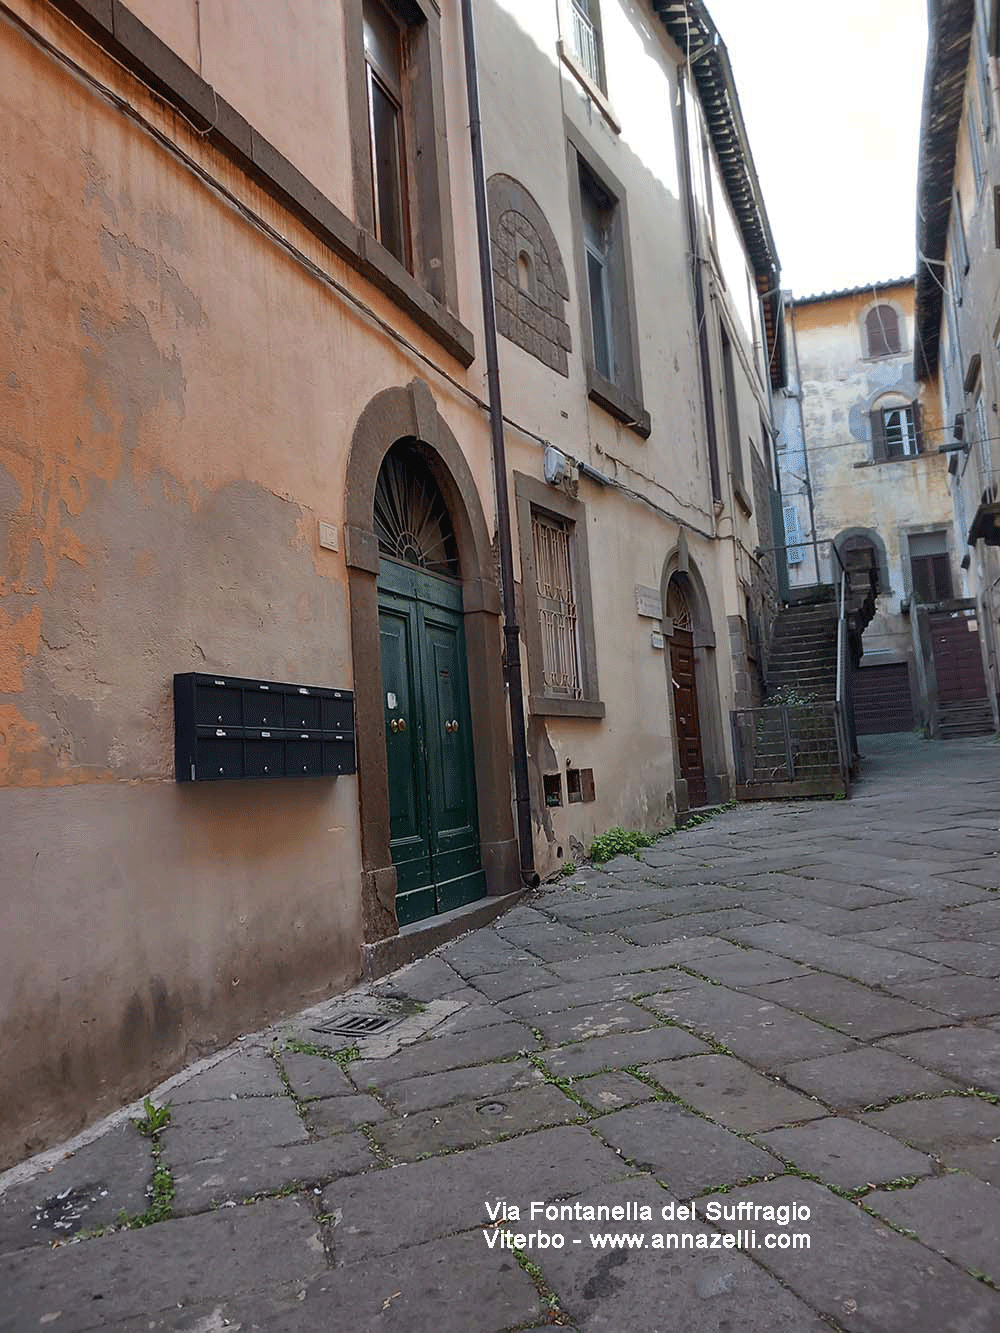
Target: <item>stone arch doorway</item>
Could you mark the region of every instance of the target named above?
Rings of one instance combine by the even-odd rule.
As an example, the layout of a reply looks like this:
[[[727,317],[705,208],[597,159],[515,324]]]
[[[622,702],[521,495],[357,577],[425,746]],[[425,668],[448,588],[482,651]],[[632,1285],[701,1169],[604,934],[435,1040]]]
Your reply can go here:
[[[730,789],[722,727],[714,635],[709,601],[701,575],[689,558],[683,537],[665,563],[661,583],[668,697],[674,747],[675,809],[678,814],[702,805],[721,803],[729,798]]]
[[[345,486],[345,540],[354,672],[363,876],[362,900],[365,941],[372,942],[397,933],[399,806],[394,807],[389,783],[405,766],[390,758],[390,742],[413,736],[410,718],[398,708],[403,694],[384,682],[381,621],[387,602],[410,623],[407,632],[417,653],[429,647],[431,659],[417,666],[425,709],[420,726],[434,728],[439,767],[435,780],[445,787],[450,776],[439,765],[452,749],[459,766],[467,765],[472,804],[469,823],[477,827],[481,884],[490,895],[508,892],[519,883],[511,804],[510,771],[499,628],[500,605],[486,520],[468,462],[424,382],[415,379],[409,386],[381,391],[365,408],[353,433]],[[441,683],[445,693],[423,686],[426,676]],[[402,916],[411,918],[419,905],[410,901]],[[415,887],[409,866],[406,893]],[[462,704],[462,677],[469,682]],[[455,797],[454,783],[443,799]],[[459,688],[449,701],[446,689]]]

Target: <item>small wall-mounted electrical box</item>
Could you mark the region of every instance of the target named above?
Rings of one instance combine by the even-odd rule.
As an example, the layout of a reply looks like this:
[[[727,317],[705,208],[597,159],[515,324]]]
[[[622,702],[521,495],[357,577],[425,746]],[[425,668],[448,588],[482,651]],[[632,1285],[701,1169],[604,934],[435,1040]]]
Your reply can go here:
[[[356,772],[354,697],[352,691],[198,673],[174,675],[175,741],[175,777],[178,782],[213,780],[330,777]]]
[[[318,524],[318,539],[320,547],[335,552],[339,551],[338,529],[335,524],[321,520]]]

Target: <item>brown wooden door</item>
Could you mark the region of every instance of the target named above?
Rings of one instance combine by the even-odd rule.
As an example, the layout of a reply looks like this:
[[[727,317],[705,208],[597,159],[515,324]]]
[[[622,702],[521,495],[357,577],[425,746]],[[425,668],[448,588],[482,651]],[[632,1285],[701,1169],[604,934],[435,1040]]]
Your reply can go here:
[[[707,805],[707,793],[700,733],[700,724],[695,677],[695,664],[692,632],[675,629],[670,644],[670,659],[675,717],[681,772],[687,783],[690,807]]]
[[[943,704],[973,701],[986,698],[987,694],[977,622],[972,611],[930,613],[929,619],[939,702]]]

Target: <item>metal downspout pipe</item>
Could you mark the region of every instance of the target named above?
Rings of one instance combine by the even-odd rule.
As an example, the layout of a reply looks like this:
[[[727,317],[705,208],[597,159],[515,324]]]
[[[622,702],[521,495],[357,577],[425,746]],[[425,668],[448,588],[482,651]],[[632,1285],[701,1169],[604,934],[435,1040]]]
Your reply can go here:
[[[539,881],[534,860],[519,628],[515,602],[510,507],[507,474],[494,295],[476,49],[471,0],[461,0],[478,252],[481,286],[488,401],[497,512],[497,534],[501,570],[507,686],[511,728],[516,819],[522,882],[534,887]]]

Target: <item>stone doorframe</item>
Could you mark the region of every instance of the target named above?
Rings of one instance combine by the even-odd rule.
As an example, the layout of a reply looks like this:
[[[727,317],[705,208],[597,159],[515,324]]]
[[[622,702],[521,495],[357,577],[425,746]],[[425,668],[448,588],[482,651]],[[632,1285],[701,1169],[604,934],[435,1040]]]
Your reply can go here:
[[[665,662],[667,704],[670,716],[673,752],[675,814],[680,815],[690,808],[687,782],[681,771],[670,657],[670,642],[673,636],[673,623],[666,613],[668,588],[672,577],[677,576],[687,600],[692,619],[696,690],[701,731],[702,757],[709,805],[722,804],[730,799],[731,790],[718,683],[715,636],[707,591],[699,571],[689,557],[686,540],[682,532],[676,547],[668,555],[663,566],[660,587],[663,616],[661,627],[666,640]]]
[[[448,507],[459,551],[482,857],[488,895],[510,892],[519,885],[518,856],[513,823],[509,751],[500,632],[501,597],[497,585],[488,527],[472,473],[455,437],[439,413],[431,391],[424,382],[416,378],[405,388],[389,388],[377,394],[364,409],[354,429],[346,471],[344,537],[349,589],[362,856],[362,917],[365,943],[399,934],[395,908],[396,872],[390,855],[390,817],[381,664],[377,580],[380,553],[374,527],[374,497],[378,474],[387,451],[400,440],[410,442],[430,468]]]

